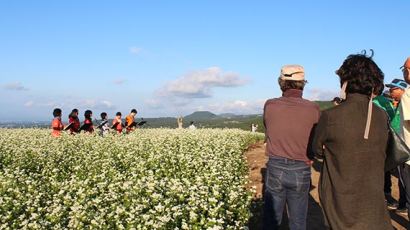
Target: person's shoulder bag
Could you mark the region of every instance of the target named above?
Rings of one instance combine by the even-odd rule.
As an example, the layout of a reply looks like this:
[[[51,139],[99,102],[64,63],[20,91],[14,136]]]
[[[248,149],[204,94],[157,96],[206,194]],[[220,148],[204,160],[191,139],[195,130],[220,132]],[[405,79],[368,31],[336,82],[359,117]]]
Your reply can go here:
[[[409,160],[410,160],[410,150],[409,148],[403,139],[396,133],[392,127],[391,128],[390,122],[388,122],[388,126],[389,132],[388,142],[386,151],[385,168],[385,172],[389,171],[393,169],[399,165]]]

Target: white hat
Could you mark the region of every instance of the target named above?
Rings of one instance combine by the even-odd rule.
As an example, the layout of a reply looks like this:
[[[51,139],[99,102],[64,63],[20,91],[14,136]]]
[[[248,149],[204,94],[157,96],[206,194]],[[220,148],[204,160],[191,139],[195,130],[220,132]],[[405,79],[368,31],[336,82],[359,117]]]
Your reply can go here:
[[[305,80],[304,75],[304,69],[302,66],[298,65],[286,65],[281,68],[281,70],[280,79],[284,80],[295,81],[300,81]]]

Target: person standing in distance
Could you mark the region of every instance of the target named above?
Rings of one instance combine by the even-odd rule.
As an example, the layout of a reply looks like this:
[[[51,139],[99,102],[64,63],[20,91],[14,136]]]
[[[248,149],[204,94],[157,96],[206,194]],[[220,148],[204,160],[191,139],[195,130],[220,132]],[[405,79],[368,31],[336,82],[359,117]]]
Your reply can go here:
[[[307,210],[311,176],[311,161],[308,157],[311,135],[314,128],[320,117],[320,111],[318,105],[302,98],[303,90],[306,83],[304,69],[301,65],[286,65],[282,67],[280,76],[278,82],[282,91],[282,97],[273,99],[267,100],[264,106],[264,112],[263,117],[265,128],[266,153],[269,157],[266,174],[265,185],[264,229],[278,229],[282,220],[282,216],[286,203],[289,219],[289,226],[291,230],[302,230],[306,229]]]
[[[79,132],[80,126],[80,121],[78,117],[78,113],[79,113],[78,109],[73,109],[71,113],[69,115],[69,124],[71,125],[69,129],[70,130],[70,134],[75,134]]]
[[[84,114],[85,119],[84,120],[83,128],[82,130],[86,131],[84,132],[87,133],[92,133],[94,132],[94,128],[92,119],[92,115],[93,115],[91,110],[86,110]],[[79,129],[81,130],[81,128]]]
[[[117,134],[122,134],[123,129],[123,125],[121,116],[122,116],[121,112],[117,112],[115,117],[112,122],[113,124],[112,128],[116,130]]]
[[[127,134],[134,130],[136,126],[135,121],[135,117],[137,113],[137,110],[136,109],[132,109],[129,115],[125,117],[127,118],[125,119],[126,125],[125,123],[126,127],[126,132]]]
[[[55,108],[53,112],[53,117],[54,117],[51,124],[52,132],[53,133],[51,133],[53,137],[59,137],[61,134],[61,132],[64,128],[64,126],[61,120],[62,112],[63,111],[59,108]]]

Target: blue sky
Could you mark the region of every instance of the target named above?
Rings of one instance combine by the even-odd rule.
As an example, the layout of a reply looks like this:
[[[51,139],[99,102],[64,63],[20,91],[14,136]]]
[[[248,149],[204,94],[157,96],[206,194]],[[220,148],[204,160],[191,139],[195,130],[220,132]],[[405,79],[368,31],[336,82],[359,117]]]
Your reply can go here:
[[[186,115],[197,110],[209,110],[216,113],[232,112],[240,114],[261,113],[264,100],[281,95],[277,82],[281,66],[287,64],[302,64],[305,68],[308,83],[304,96],[310,99],[331,99],[337,94],[339,87],[335,71],[349,54],[357,53],[364,49],[375,49],[374,59],[384,73],[387,82],[402,75],[399,68],[410,53],[407,43],[410,33],[408,28],[410,2],[405,0],[388,1],[166,1],[22,1],[0,1],[0,108],[0,121],[39,120],[50,120],[53,107],[62,107],[64,119],[73,108],[79,108],[81,114],[87,109],[93,109],[95,118],[102,111],[106,111],[111,118],[117,110],[127,114],[133,107],[139,111],[138,117],[150,117]]]

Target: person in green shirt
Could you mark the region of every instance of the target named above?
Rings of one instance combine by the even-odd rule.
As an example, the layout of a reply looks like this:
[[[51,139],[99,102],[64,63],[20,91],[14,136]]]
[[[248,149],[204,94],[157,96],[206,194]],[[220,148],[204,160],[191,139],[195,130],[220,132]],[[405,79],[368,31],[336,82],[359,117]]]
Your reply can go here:
[[[391,127],[398,133],[401,133],[400,126],[400,113],[399,104],[402,96],[405,90],[408,86],[406,82],[400,79],[394,79],[390,84],[386,84],[386,86],[389,90],[388,95],[383,94],[373,99],[374,104],[385,110],[389,117]],[[391,180],[391,176],[392,172],[385,172],[385,180],[384,189],[387,205],[388,208],[392,210],[396,208],[396,212],[405,213],[407,212],[406,203],[406,196],[403,185],[399,182],[399,190],[400,196],[398,204],[391,195],[391,187],[392,185]]]

